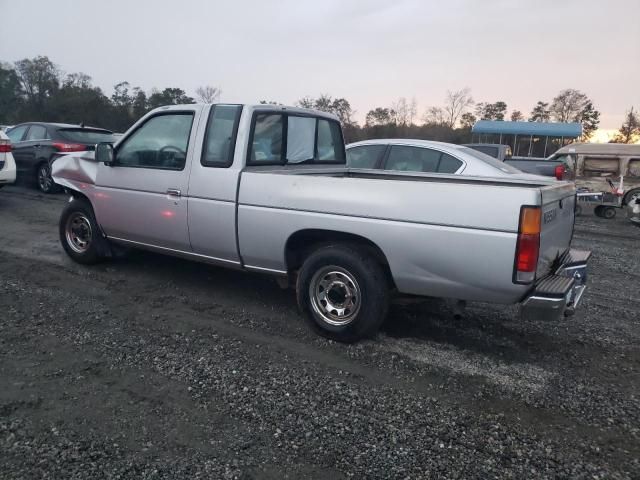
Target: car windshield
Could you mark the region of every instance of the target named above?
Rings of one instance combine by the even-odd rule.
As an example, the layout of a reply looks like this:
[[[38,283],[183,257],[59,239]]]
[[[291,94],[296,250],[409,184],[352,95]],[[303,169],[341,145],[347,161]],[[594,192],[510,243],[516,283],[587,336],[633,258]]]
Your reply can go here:
[[[103,142],[114,142],[115,138],[111,131],[106,130],[79,128],[68,128],[58,130],[64,138],[72,142],[91,144],[95,144]]]
[[[476,150],[472,148],[466,147],[459,147],[461,151],[478,159],[491,166],[500,170],[505,173],[514,174],[519,174],[523,173],[523,172],[491,156]]]

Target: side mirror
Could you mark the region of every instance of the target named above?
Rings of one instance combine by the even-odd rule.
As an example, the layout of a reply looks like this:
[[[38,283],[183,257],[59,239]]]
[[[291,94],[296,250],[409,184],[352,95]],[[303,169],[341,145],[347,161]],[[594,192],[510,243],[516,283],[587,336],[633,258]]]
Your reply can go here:
[[[107,142],[103,142],[97,144],[95,148],[95,157],[98,162],[103,163],[107,166],[112,166],[114,161],[114,153],[113,144]]]

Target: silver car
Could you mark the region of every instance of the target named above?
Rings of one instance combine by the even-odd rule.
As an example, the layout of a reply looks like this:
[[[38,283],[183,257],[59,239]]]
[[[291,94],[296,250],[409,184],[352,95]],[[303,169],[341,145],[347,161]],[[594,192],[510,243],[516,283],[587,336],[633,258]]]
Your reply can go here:
[[[468,176],[521,178],[529,179],[533,177],[482,152],[464,146],[441,142],[410,139],[377,139],[353,143],[346,146],[347,158],[347,163],[350,168],[373,169],[414,172],[456,174]]]

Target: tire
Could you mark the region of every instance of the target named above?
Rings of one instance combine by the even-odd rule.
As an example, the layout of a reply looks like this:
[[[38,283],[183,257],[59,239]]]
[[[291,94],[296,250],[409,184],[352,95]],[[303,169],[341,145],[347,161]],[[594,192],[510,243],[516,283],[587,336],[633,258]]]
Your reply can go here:
[[[68,256],[76,262],[82,264],[95,264],[99,262],[104,258],[102,254],[104,239],[98,226],[91,206],[87,200],[79,199],[74,199],[66,206],[61,215],[59,222],[59,234],[61,243]]]
[[[350,343],[375,335],[386,316],[389,302],[389,287],[386,274],[381,265],[373,258],[356,245],[343,244],[321,246],[306,258],[298,275],[296,286],[298,304],[304,312],[308,324],[316,333],[327,338],[341,342]]]
[[[622,205],[627,205],[631,203],[633,199],[640,199],[640,188],[636,188],[631,190],[624,195]]]
[[[44,193],[49,194],[56,193],[60,191],[59,187],[53,180],[51,176],[51,168],[48,162],[41,162],[36,169],[36,183],[39,190]]]
[[[602,212],[602,214],[603,218],[608,219],[613,219],[616,215],[616,209],[612,207],[605,207]]]
[[[594,208],[594,214],[599,217],[602,218],[604,218],[603,211],[605,207],[601,206],[603,205],[599,205]]]

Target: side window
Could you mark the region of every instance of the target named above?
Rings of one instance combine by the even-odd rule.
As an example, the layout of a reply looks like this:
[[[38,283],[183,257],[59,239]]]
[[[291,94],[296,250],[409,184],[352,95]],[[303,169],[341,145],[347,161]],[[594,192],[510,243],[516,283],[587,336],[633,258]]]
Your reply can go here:
[[[347,165],[352,168],[358,168],[371,169],[375,168],[380,157],[384,152],[386,148],[386,145],[366,145],[348,149],[346,153],[347,157]]]
[[[390,170],[418,172],[437,172],[438,163],[440,158],[440,152],[426,148],[407,146],[403,146],[393,145],[386,162],[385,169]]]
[[[32,125],[29,130],[29,131],[25,140],[27,141],[32,140],[40,140],[48,138],[47,131],[45,127],[40,125]]]
[[[322,119],[318,119],[316,144],[317,144],[316,160],[323,162],[335,162],[339,163],[345,161],[342,135],[338,123]]]
[[[280,114],[258,114],[256,117],[252,141],[250,162],[254,164],[270,164],[277,163],[282,161],[283,121],[283,116]]]
[[[116,159],[117,164],[121,166],[178,170],[182,170],[185,165],[188,144],[193,118],[193,113],[182,113],[174,113],[160,114],[149,119],[118,148]]]
[[[19,142],[23,140],[22,139],[28,127],[28,125],[23,125],[14,128],[7,132],[7,135],[13,143]]]
[[[201,162],[202,166],[217,167],[228,167],[232,164],[234,155],[237,132],[242,106],[234,105],[217,105],[212,108],[209,117],[205,137]]]
[[[456,172],[462,165],[461,161],[446,153],[442,153],[440,161],[438,168],[438,173],[447,173],[452,174]]]

